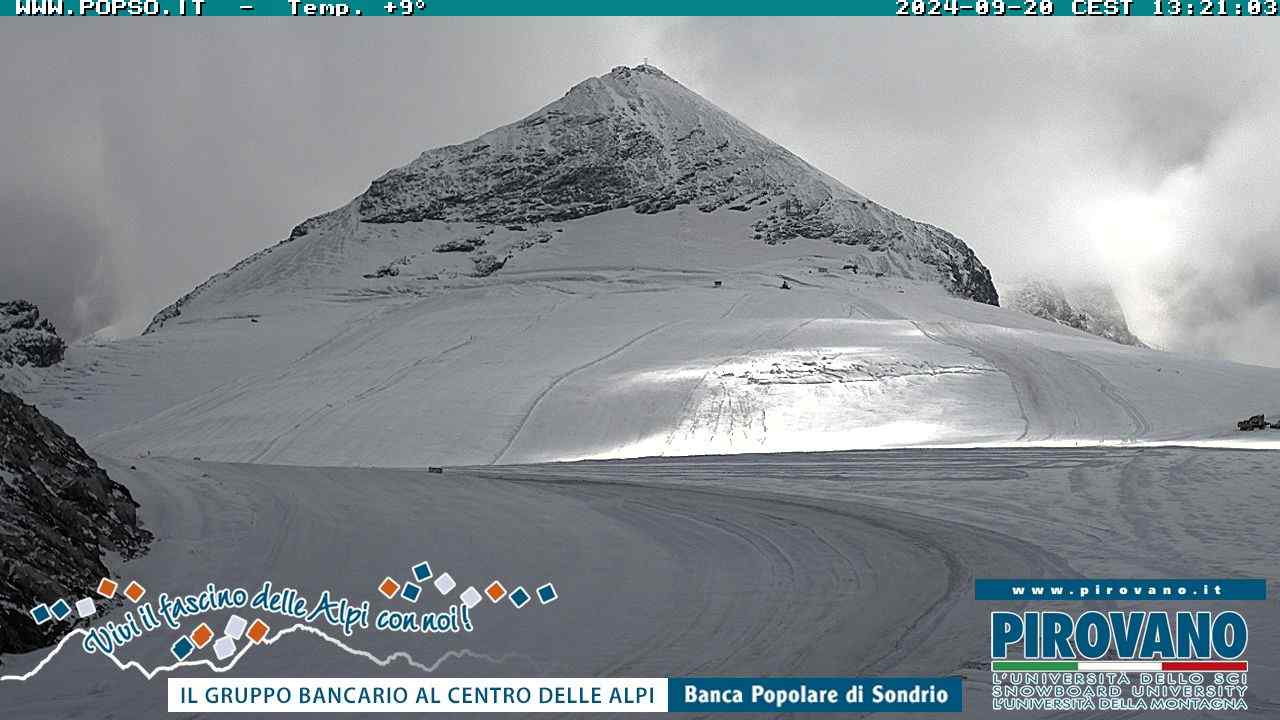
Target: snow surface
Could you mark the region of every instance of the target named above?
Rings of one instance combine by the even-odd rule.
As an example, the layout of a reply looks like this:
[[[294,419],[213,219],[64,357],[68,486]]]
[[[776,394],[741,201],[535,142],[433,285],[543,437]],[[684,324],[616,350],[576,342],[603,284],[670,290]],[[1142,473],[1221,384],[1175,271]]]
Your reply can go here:
[[[561,595],[553,605],[515,608],[485,602],[475,609],[475,632],[457,637],[359,633],[344,641],[381,658],[401,650],[447,676],[890,675],[961,675],[966,678],[965,717],[989,717],[987,651],[990,604],[973,601],[974,577],[1267,577],[1280,534],[1270,515],[1279,500],[1275,453],[1174,448],[1012,449],[984,448],[666,459],[447,470],[442,476],[405,470],[244,465],[157,459],[106,463],[112,477],[128,484],[141,504],[142,519],[158,538],[150,554],[119,567],[120,577],[141,579],[151,592],[199,592],[208,581],[223,585],[289,584],[312,598],[323,589],[374,599],[375,609],[405,605],[376,598],[374,588],[386,574],[404,578],[421,559],[467,586],[496,577],[530,587],[550,579]],[[160,717],[165,700],[163,685],[72,647],[26,683],[0,683],[0,704],[16,718],[98,717],[126,707],[130,717]],[[248,652],[234,676],[325,677],[399,677],[422,674],[402,660],[383,668],[300,633]],[[1280,709],[1280,609],[1270,602],[1230,604],[1250,621],[1250,717],[1273,717]],[[166,649],[177,633],[160,632],[126,646],[119,658],[154,666],[171,662]],[[45,656],[41,652],[3,658],[3,675],[24,672]],[[446,654],[463,648],[506,660],[500,663]],[[1104,602],[1097,609],[1164,609],[1168,606]],[[229,611],[190,619],[221,628]],[[417,610],[445,605],[430,593]],[[268,615],[274,633],[287,625]]]
[[[352,643],[381,657],[402,650],[450,675],[966,675],[969,716],[984,717],[988,606],[971,600],[974,577],[1267,577],[1275,572],[1276,453],[1137,446],[1166,444],[1280,447],[1280,432],[1236,433],[1233,421],[1260,412],[1280,413],[1280,371],[1124,346],[1040,319],[947,294],[934,265],[880,244],[797,238],[771,245],[752,237],[775,211],[768,203],[700,209],[697,201],[645,215],[629,207],[568,219],[491,223],[414,206],[435,162],[425,156],[415,173],[380,187],[377,223],[362,215],[361,200],[302,224],[293,236],[212,279],[163,312],[143,337],[74,344],[61,366],[2,378],[81,441],[140,502],[140,517],[158,538],[150,555],[114,568],[159,590],[197,592],[207,582],[254,585],[268,578],[313,594],[322,588],[369,597],[378,582],[425,559],[466,586],[498,577],[532,586],[552,579],[561,599],[546,608],[477,607],[477,631],[463,639],[365,634]],[[113,707],[142,718],[160,714],[165,694],[139,677],[76,651],[59,655],[29,683],[0,685],[0,705],[26,719],[96,716]],[[794,159],[744,146],[736,158],[767,158],[762,173],[731,161],[707,178],[712,187],[741,191],[738,178],[763,178],[889,230],[905,222]],[[383,669],[300,633],[251,652],[234,672],[246,676],[401,676],[418,672],[400,660]],[[1275,717],[1280,618],[1274,602],[1249,606],[1252,716]],[[170,637],[153,636],[129,647],[124,659],[167,664]],[[434,249],[477,240],[502,268],[481,278],[472,254]],[[643,163],[614,187],[620,192],[662,190]],[[706,125],[713,146],[755,136],[726,120]],[[906,244],[928,252],[936,230],[917,223]],[[4,658],[6,674],[31,668],[44,654]],[[499,132],[494,138],[535,155],[538,148]],[[507,208],[507,198],[478,193],[465,197]],[[505,661],[447,655],[464,647]],[[407,468],[471,465],[436,475]],[[608,458],[558,466],[521,463]]]
[[[286,244],[207,289],[157,332],[124,341],[73,345],[62,368],[48,370],[23,393],[88,446],[115,457],[147,455],[286,464],[404,467],[716,453],[809,451],[929,445],[1201,442],[1276,445],[1276,435],[1234,433],[1235,419],[1280,407],[1280,371],[1119,345],[1019,313],[952,297],[931,282],[874,276],[874,252],[800,238],[777,246],[743,242],[737,234],[743,213],[684,208],[652,216],[620,210],[548,227],[552,240],[515,253],[502,270],[486,278],[467,277],[465,255],[429,251],[442,240],[474,232],[472,225],[436,222],[360,226],[357,242],[319,232]],[[399,276],[367,279],[366,271],[410,255]],[[529,233],[499,230],[489,242],[495,248]]]

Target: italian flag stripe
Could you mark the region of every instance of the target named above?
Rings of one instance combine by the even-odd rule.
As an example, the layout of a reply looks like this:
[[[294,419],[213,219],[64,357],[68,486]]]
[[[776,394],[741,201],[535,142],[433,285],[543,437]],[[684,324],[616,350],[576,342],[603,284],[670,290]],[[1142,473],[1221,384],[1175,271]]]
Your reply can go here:
[[[1027,671],[1094,672],[1100,671],[1115,672],[1165,672],[1188,671],[1231,671],[1248,672],[1248,661],[1075,661],[1047,660],[1043,661],[1015,660],[992,660],[992,671]]]

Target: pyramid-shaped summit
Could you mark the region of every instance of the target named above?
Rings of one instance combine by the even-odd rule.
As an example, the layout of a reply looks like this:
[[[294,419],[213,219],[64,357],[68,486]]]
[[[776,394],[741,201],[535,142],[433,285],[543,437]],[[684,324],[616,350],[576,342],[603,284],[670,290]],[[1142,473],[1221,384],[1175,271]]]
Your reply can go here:
[[[801,238],[834,243],[843,263],[873,275],[938,283],[955,295],[995,306],[999,301],[988,270],[962,241],[944,230],[900,216],[839,183],[652,66],[642,65],[582,81],[559,99],[527,117],[465,143],[429,150],[407,165],[388,172],[347,205],[298,224],[285,242],[257,253],[206,282],[159,313],[145,332],[153,332],[181,315],[216,317],[257,310],[237,308],[249,294],[314,293],[320,288],[347,293],[368,291],[362,276],[428,283],[460,275],[497,276],[528,267],[530,247],[545,247],[549,231],[574,236],[574,227],[592,218],[589,242],[613,259],[625,255],[646,267],[665,264],[659,238],[705,239],[707,225],[714,226],[717,244],[708,260],[719,266],[733,266],[754,252]],[[628,210],[655,220],[647,224],[596,216]]]
[[[744,240],[774,244],[798,237],[824,239],[898,256],[885,265],[890,274],[931,274],[952,293],[993,305],[999,302],[988,270],[961,240],[938,228],[904,218],[839,183],[651,65],[619,67],[605,75],[580,82],[562,98],[523,119],[465,143],[426,151],[417,160],[374,181],[356,204],[359,220],[368,223],[399,223],[432,220],[486,222],[502,224],[565,221],[619,208],[632,208],[638,213],[658,213],[689,205],[707,213],[763,210],[744,233]],[[309,230],[305,223],[294,234]]]

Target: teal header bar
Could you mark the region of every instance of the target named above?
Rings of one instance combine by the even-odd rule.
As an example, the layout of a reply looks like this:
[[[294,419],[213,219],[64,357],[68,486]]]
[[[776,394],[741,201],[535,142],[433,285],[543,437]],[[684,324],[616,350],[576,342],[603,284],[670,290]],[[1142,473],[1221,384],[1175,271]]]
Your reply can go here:
[[[947,17],[1192,16],[1277,17],[1279,0],[985,0],[794,0],[784,3],[751,0],[622,0],[603,4],[581,0],[350,0],[346,2],[306,2],[302,0],[0,0],[0,16],[46,21],[53,17],[168,17],[172,18],[282,16],[329,20],[357,17],[522,16],[665,16],[688,15],[715,16],[749,15],[788,16],[898,16],[906,18]]]

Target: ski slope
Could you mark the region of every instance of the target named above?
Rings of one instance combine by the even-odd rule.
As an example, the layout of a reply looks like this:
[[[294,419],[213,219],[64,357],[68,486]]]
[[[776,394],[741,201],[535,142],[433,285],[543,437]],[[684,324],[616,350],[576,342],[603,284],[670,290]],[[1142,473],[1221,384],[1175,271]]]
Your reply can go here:
[[[475,632],[461,635],[336,634],[341,646],[317,634],[289,631],[284,618],[268,615],[273,643],[254,647],[234,664],[232,677],[404,677],[435,673],[448,676],[927,675],[964,676],[966,717],[989,717],[989,604],[973,600],[974,577],[1265,577],[1274,567],[1272,550],[1280,540],[1270,515],[1277,502],[1275,453],[1177,448],[1011,449],[984,448],[663,459],[447,470],[442,476],[407,470],[271,466],[156,459],[104,463],[113,477],[128,484],[141,504],[141,520],[158,536],[150,554],[116,568],[121,577],[141,579],[152,593],[198,592],[207,583],[255,586],[268,578],[313,598],[323,589],[374,600],[375,609],[406,606],[375,597],[375,584],[426,558],[465,587],[495,577],[530,587],[553,580],[561,597],[554,603],[516,608],[484,602],[474,610]],[[110,716],[153,717],[164,713],[163,672],[152,681],[71,645],[24,682],[0,681],[0,706],[13,716],[31,720]],[[1274,717],[1280,710],[1280,616],[1274,603],[1195,604],[1197,609],[1234,609],[1246,613],[1250,629],[1249,717]],[[150,668],[174,663],[167,650],[177,633],[164,630],[124,647],[117,659]],[[3,658],[0,675],[24,675],[48,658],[48,650]],[[1166,604],[1098,602],[1094,610],[1167,609]],[[417,610],[444,607],[444,598],[429,587]],[[188,620],[182,632],[203,620],[220,629],[227,610]],[[208,667],[193,667],[174,674],[208,677]]]
[[[1237,434],[1233,420],[1280,406],[1280,371],[1118,345],[1017,312],[955,298],[930,282],[876,275],[865,257],[828,241],[799,239],[773,246],[744,242],[736,236],[739,212],[680,209],[651,217],[620,210],[566,223],[550,242],[516,253],[501,271],[481,279],[449,271],[453,256],[429,253],[395,277],[366,279],[363,272],[464,230],[428,220],[410,227],[361,225],[360,243],[321,233],[295,240],[204,291],[163,328],[138,338],[73,346],[63,367],[44,372],[22,392],[91,447],[114,457],[161,456],[282,464],[408,467],[675,455],[843,450],[887,447],[1026,443],[1050,445],[1147,442],[1277,444],[1265,433]]]

